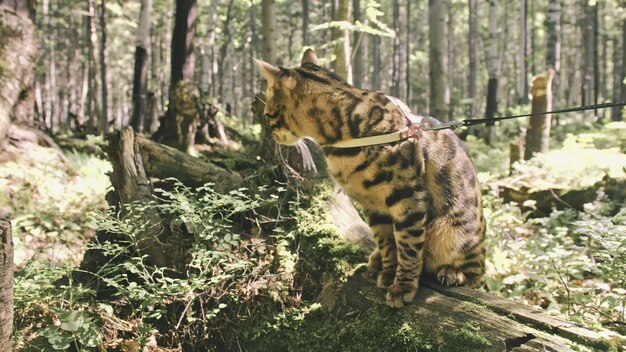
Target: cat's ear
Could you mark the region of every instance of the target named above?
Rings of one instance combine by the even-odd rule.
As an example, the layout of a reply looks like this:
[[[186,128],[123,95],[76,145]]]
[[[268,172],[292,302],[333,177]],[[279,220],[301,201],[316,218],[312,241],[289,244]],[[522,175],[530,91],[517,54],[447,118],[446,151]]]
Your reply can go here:
[[[301,62],[301,66],[303,66],[306,64],[311,64],[318,65],[319,67],[319,62],[317,56],[313,50],[309,48],[304,53]]]
[[[262,60],[254,59],[255,62],[261,73],[266,80],[270,81],[275,80],[278,76],[281,70],[279,67],[273,65]]]

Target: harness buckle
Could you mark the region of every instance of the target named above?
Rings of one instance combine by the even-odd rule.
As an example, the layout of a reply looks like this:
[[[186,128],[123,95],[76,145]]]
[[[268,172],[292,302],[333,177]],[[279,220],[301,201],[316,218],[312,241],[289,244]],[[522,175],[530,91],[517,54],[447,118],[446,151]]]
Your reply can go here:
[[[406,140],[412,138],[419,139],[421,130],[421,126],[420,123],[413,123],[408,126],[405,130],[400,133],[400,137],[402,140]]]

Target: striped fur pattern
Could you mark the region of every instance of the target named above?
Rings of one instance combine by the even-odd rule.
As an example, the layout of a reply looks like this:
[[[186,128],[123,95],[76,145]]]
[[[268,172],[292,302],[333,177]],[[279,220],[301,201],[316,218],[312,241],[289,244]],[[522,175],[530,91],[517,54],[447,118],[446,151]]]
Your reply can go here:
[[[398,308],[414,299],[422,272],[430,274],[443,284],[476,286],[482,283],[485,266],[484,234],[486,226],[481,203],[481,193],[474,168],[463,144],[454,133],[448,130],[435,131],[421,131],[421,138],[374,146],[349,148],[333,148],[332,144],[339,141],[394,132],[410,124],[399,106],[382,93],[355,88],[319,66],[314,52],[310,49],[305,52],[300,67],[286,69],[261,61],[256,62],[268,83],[265,116],[271,128],[274,139],[279,143],[292,144],[305,137],[312,138],[323,147],[331,175],[349,196],[361,206],[367,216],[378,248],[370,256],[368,267],[378,273],[377,286],[389,288],[385,299],[390,306]]]

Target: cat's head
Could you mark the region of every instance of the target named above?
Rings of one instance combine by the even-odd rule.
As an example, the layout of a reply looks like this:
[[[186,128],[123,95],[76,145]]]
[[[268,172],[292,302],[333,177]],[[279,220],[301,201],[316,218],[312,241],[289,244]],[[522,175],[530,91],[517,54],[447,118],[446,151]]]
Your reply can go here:
[[[267,98],[264,111],[264,115],[272,132],[272,136],[279,144],[293,144],[305,137],[312,137],[321,143],[319,129],[326,117],[321,107],[325,104],[323,100],[324,93],[332,93],[335,84],[344,84],[337,76],[319,67],[318,58],[313,50],[308,49],[304,52],[301,62],[301,66],[289,69],[273,65],[264,61],[255,59],[256,64],[267,82],[266,94]]]

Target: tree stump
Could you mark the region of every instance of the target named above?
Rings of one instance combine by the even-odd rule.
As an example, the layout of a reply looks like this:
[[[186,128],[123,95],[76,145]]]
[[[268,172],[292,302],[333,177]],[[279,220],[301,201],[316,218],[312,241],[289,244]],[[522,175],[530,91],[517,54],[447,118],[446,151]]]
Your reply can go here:
[[[11,225],[8,220],[0,219],[0,351],[12,351],[13,318],[14,314],[13,305],[13,289],[14,263],[13,259],[14,255],[14,250],[11,229]]]
[[[526,135],[524,159],[528,160],[532,157],[534,153],[544,153],[549,151],[551,119],[551,114],[543,114],[545,115],[534,116],[530,117]],[[552,83],[555,73],[554,69],[549,69],[545,72],[532,78],[532,88],[531,92],[532,96],[532,113],[535,114],[545,113],[552,110]]]

